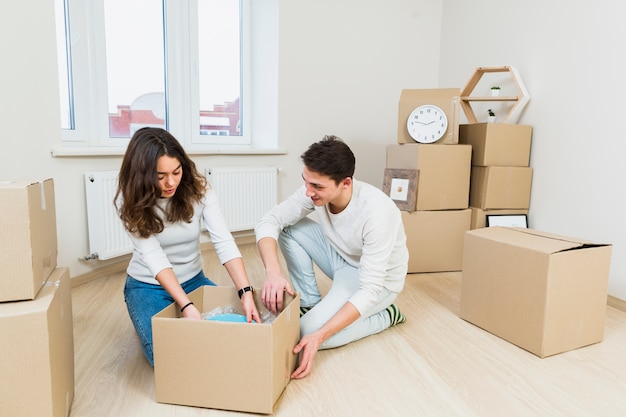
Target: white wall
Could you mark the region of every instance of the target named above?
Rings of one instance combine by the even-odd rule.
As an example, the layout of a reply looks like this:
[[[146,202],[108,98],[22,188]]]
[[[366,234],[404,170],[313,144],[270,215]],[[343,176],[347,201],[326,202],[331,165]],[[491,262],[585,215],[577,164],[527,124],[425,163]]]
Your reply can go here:
[[[269,164],[280,166],[280,194],[284,197],[302,183],[299,156],[309,145],[326,134],[340,135],[351,145],[357,156],[357,177],[381,187],[385,162],[385,146],[397,142],[397,102],[403,88],[437,88],[442,0],[394,0],[387,2],[375,0],[279,0],[278,127],[279,146],[288,150],[288,155],[244,156],[213,155],[194,158],[201,169],[211,166]],[[89,253],[83,175],[87,171],[118,169],[122,157],[51,157],[50,148],[60,140],[53,5],[49,0],[35,0],[27,2],[12,2],[0,15],[0,54],[3,60],[0,72],[3,87],[0,114],[3,131],[0,141],[3,157],[0,166],[0,179],[54,177],[55,184],[59,250],[58,265],[69,266],[72,277],[92,271],[111,262],[77,260]],[[406,48],[407,40],[428,37],[423,56]]]
[[[517,68],[530,93],[531,99],[518,123],[532,125],[534,129],[530,164],[534,170],[529,221],[532,228],[613,245],[609,294],[624,300],[626,296],[626,219],[622,212],[626,204],[626,194],[622,183],[626,176],[626,135],[621,124],[625,117],[626,61],[623,57],[623,48],[626,37],[626,2],[611,0],[584,1],[578,0],[564,3],[535,0],[496,1],[492,0],[444,0],[439,84],[463,87],[476,67],[510,65]]]
[[[355,176],[379,186],[383,183],[386,146],[397,142],[397,118],[398,102],[402,88],[436,88],[438,74],[439,38],[442,2],[423,0],[395,0],[388,2],[373,0],[317,0],[280,0],[279,126],[279,137],[282,144],[291,150],[290,161],[298,162],[298,158],[308,145],[327,134],[336,134],[348,142],[357,156],[357,168]],[[407,40],[429,35],[431,42],[423,47],[423,55],[407,49]],[[301,170],[299,162],[289,173],[292,187],[301,184]],[[425,55],[429,64],[423,64]]]
[[[393,0],[386,2],[375,0],[280,0],[279,48],[278,145],[288,150],[288,155],[248,156],[206,156],[194,158],[201,168],[220,165],[275,164],[282,167],[279,190],[283,197],[301,183],[299,155],[323,134],[336,134],[345,138],[357,155],[357,177],[381,186],[385,161],[385,146],[396,142],[397,102],[402,88],[463,87],[477,66],[515,65],[532,97],[519,122],[534,126],[531,162],[534,172],[530,219],[533,228],[614,245],[609,294],[626,300],[626,218],[620,214],[626,199],[619,181],[626,177],[622,156],[626,147],[620,123],[624,107],[626,65],[621,58],[621,40],[626,38],[626,3],[613,0],[573,1],[564,6],[537,0],[499,2],[491,0]],[[58,265],[69,266],[72,276],[83,274],[107,263],[102,261],[77,261],[88,252],[83,177],[84,171],[118,169],[121,157],[59,158],[50,157],[51,144],[59,140],[53,9],[50,0],[36,0],[29,2],[12,2],[0,16],[1,93],[0,120],[2,124],[0,178],[28,178],[55,177],[59,250]]]

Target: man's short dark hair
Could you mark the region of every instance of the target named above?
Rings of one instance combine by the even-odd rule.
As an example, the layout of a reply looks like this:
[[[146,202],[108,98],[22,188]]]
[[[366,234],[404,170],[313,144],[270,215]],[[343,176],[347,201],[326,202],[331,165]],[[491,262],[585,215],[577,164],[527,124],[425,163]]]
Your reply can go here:
[[[319,174],[329,176],[337,184],[347,177],[353,177],[355,169],[355,156],[347,144],[339,137],[332,135],[325,135],[322,140],[311,145],[301,156],[301,160],[308,169]]]

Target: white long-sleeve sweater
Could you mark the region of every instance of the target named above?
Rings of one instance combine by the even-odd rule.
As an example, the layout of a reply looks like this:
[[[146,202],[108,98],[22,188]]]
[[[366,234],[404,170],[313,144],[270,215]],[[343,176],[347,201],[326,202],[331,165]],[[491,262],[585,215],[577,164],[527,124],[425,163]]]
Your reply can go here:
[[[340,213],[336,214],[331,213],[327,206],[316,207],[306,195],[306,189],[304,185],[287,199],[275,207],[260,220],[255,229],[257,243],[263,237],[270,237],[277,240],[280,232],[286,227],[294,224],[314,211],[317,215],[317,220],[330,243],[349,264],[359,268],[359,289],[349,300],[361,314],[376,303],[378,293],[383,287],[393,292],[399,292],[403,289],[408,267],[408,253],[405,234],[400,211],[392,200],[378,188],[363,182],[354,180],[351,200],[346,208]]]
[[[165,223],[165,228],[161,233],[145,238],[141,238],[129,233],[133,246],[133,254],[127,269],[127,274],[140,281],[152,284],[159,284],[155,277],[163,269],[172,268],[179,282],[183,283],[199,273],[203,263],[200,248],[201,218],[207,229],[219,260],[223,264],[234,258],[242,257],[225,221],[214,190],[208,189],[202,202],[195,206],[194,214],[191,222]],[[170,200],[165,198],[159,200],[158,204],[165,210]]]

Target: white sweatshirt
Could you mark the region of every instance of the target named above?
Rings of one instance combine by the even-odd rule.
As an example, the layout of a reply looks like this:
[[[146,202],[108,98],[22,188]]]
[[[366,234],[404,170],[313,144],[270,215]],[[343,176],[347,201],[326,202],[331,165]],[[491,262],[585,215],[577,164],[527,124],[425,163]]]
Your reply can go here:
[[[216,194],[213,189],[208,189],[202,202],[195,206],[194,214],[191,222],[165,223],[165,228],[161,233],[145,238],[139,238],[129,233],[133,246],[133,254],[127,269],[127,274],[140,281],[152,284],[159,284],[155,277],[161,271],[167,268],[172,268],[179,282],[183,283],[192,278],[201,271],[203,264],[200,248],[201,218],[207,229],[221,264],[242,256],[228,228],[220,208]],[[166,198],[159,200],[158,204],[165,209],[170,200]]]
[[[400,292],[403,288],[408,268],[408,250],[406,244],[406,237],[400,211],[392,200],[378,188],[363,182],[353,180],[352,196],[348,206],[340,213],[332,215],[327,206],[316,207],[306,195],[306,189],[304,185],[287,199],[275,207],[260,220],[255,229],[257,243],[263,237],[270,237],[277,240],[280,232],[286,227],[294,224],[315,210],[317,219],[326,237],[334,248],[350,265],[359,268],[359,289],[349,300],[361,314],[376,303],[378,292],[383,288],[393,292]]]

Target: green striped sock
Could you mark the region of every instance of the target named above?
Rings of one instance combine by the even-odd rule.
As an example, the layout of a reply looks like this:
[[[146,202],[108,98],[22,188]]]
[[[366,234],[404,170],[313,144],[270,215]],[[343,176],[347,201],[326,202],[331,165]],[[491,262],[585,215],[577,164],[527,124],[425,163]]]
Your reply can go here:
[[[406,321],[406,317],[402,314],[398,308],[398,307],[393,304],[391,304],[386,310],[389,315],[391,324],[390,323],[390,327],[400,323],[402,323]]]
[[[306,307],[300,306],[300,317],[301,317],[305,314],[314,307],[310,306],[312,307]]]

